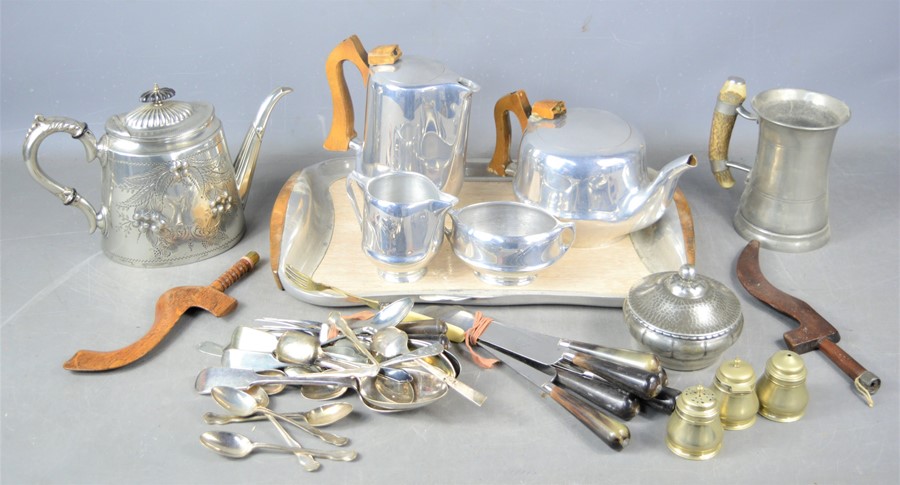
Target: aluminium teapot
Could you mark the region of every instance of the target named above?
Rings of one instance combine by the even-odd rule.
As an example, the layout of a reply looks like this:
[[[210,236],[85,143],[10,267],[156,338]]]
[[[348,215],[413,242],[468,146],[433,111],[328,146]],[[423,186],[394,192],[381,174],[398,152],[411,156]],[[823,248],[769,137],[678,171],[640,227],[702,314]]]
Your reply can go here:
[[[501,97],[495,105],[496,145],[488,170],[497,175],[514,174],[513,189],[517,198],[525,203],[543,208],[559,218],[578,221],[579,241],[612,241],[650,225],[661,218],[672,198],[680,175],[698,163],[693,155],[682,156],[666,164],[656,176],[651,176],[644,164],[646,145],[643,135],[628,123],[611,112],[589,108],[567,109],[563,101],[548,100],[530,104],[524,91],[520,90]],[[516,114],[523,132],[517,165],[512,167],[509,152],[511,138],[509,112]],[[583,247],[593,243],[575,241]]]
[[[404,56],[397,45],[380,46],[367,53],[356,35],[346,39],[331,52],[326,62],[326,73],[333,101],[333,118],[330,132],[323,147],[333,151],[353,150],[356,155],[356,171],[366,177],[397,171],[417,172],[426,176],[443,192],[457,196],[464,181],[467,133],[472,95],[479,90],[479,85],[450,71],[438,61],[412,56]],[[353,108],[343,69],[343,61],[350,61],[360,70],[366,90],[364,140],[356,139]]]
[[[103,237],[102,246],[104,253],[116,262],[137,267],[166,267],[195,262],[226,251],[240,240],[245,230],[243,210],[252,179],[267,121],[274,106],[292,88],[282,87],[274,90],[264,101],[233,163],[228,150],[220,120],[215,116],[213,106],[203,102],[192,103],[173,100],[174,89],[156,86],[141,96],[142,105],[128,113],[113,116],[106,121],[106,133],[97,140],[85,123],[68,118],[36,116],[24,142],[23,155],[28,172],[37,182],[67,205],[78,208],[86,215],[92,233],[99,229]],[[57,132],[68,133],[84,145],[88,162],[97,159],[101,166],[101,203],[99,211],[73,188],[60,185],[44,173],[38,163],[38,149],[45,138]]]

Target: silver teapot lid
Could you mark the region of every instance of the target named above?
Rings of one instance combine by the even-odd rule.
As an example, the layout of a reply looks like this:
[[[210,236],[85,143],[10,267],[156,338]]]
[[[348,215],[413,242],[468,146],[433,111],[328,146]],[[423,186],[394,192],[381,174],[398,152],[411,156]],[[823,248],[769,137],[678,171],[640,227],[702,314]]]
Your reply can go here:
[[[175,89],[154,85],[153,89],[143,93],[140,98],[142,105],[128,113],[113,116],[107,121],[106,131],[122,138],[156,141],[187,137],[207,127],[214,116],[213,106],[205,102],[190,103],[171,99],[175,94]]]
[[[697,274],[693,266],[685,264],[676,272],[663,272],[650,275],[631,288],[627,296],[627,309],[640,324],[656,333],[681,339],[694,340],[708,340],[731,333],[741,326],[743,321],[739,300],[731,290],[716,280]]]

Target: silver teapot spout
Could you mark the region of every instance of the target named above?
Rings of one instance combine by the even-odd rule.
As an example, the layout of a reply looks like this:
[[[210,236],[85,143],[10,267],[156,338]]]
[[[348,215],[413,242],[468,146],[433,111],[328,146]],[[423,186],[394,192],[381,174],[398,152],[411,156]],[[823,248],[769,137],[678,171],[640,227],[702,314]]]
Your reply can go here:
[[[291,87],[279,87],[266,97],[259,109],[255,119],[251,125],[237,154],[234,164],[235,177],[242,208],[246,203],[251,184],[267,122],[274,107],[283,96],[293,91]]]

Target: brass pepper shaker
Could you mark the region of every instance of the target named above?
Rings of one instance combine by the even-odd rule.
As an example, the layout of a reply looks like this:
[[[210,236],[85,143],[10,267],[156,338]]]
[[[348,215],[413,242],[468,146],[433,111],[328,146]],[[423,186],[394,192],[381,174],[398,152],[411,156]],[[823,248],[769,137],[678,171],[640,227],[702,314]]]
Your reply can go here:
[[[716,396],[712,390],[701,385],[697,385],[686,389],[677,397],[675,411],[670,417],[667,426],[666,444],[672,452],[681,457],[694,460],[703,460],[710,459],[718,453],[722,445],[724,434],[724,429],[720,420]]]
[[[759,402],[756,392],[756,375],[749,363],[738,358],[724,363],[718,368],[713,383],[713,388],[716,393],[721,421],[725,430],[739,430],[748,428],[754,424],[759,407]]]
[[[759,414],[768,419],[779,422],[791,422],[800,419],[804,414],[809,398],[806,386],[806,379],[807,371],[803,360],[800,355],[795,352],[787,350],[777,351],[767,362],[765,373],[758,383],[756,392],[760,403]]]

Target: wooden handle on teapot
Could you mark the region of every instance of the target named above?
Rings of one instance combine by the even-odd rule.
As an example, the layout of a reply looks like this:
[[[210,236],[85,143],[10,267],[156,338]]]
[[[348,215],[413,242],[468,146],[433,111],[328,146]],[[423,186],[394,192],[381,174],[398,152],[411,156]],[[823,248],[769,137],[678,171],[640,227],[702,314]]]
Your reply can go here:
[[[331,51],[326,61],[325,70],[332,98],[333,110],[333,117],[330,131],[323,145],[325,149],[333,151],[345,151],[349,149],[349,141],[357,135],[354,126],[354,115],[352,101],[346,81],[343,68],[343,61],[350,61],[357,67],[362,76],[364,86],[367,85],[369,73],[368,55],[357,35],[353,35],[343,41]]]
[[[727,189],[734,186],[735,181],[727,164],[730,140],[737,115],[737,110],[746,98],[746,85],[743,79],[736,77],[730,77],[724,84],[719,92],[713,116],[709,141],[709,159],[713,173],[720,186]]]
[[[523,133],[527,127],[532,108],[526,94],[522,89],[501,97],[496,103],[494,109],[494,116],[496,131],[495,149],[492,158],[488,167],[488,171],[499,176],[505,176],[505,169],[511,162],[509,153],[511,140],[511,127],[509,113],[514,113],[518,119]]]

